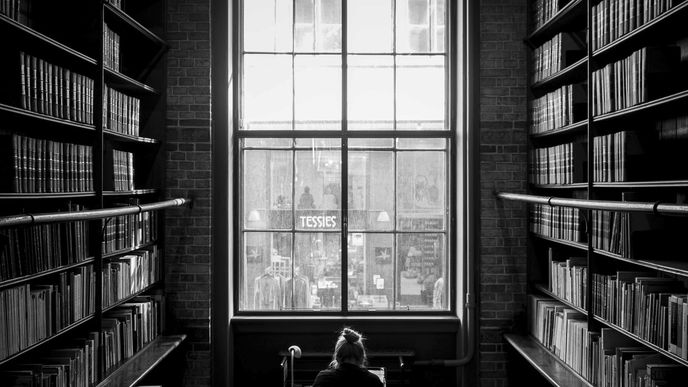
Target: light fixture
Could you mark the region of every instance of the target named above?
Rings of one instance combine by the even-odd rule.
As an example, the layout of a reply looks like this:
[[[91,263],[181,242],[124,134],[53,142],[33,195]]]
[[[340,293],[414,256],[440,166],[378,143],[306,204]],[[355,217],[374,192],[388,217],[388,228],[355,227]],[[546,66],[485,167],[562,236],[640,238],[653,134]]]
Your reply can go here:
[[[248,215],[248,221],[251,222],[256,222],[261,220],[260,213],[258,212],[259,211],[254,209],[250,211]]]
[[[389,222],[390,220],[389,214],[385,211],[384,210],[379,212],[376,220],[378,221],[376,222]]]

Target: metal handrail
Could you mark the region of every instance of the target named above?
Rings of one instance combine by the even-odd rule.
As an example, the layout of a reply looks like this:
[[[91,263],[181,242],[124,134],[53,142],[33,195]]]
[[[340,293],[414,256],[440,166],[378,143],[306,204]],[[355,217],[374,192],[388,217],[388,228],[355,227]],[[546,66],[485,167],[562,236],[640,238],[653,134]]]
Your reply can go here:
[[[136,214],[147,211],[152,211],[181,206],[192,203],[191,199],[181,198],[176,198],[163,201],[145,204],[90,210],[67,212],[59,212],[35,214],[24,214],[0,217],[0,227],[14,226],[36,224],[97,219],[123,215]]]
[[[669,215],[677,215],[688,216],[688,205],[656,202],[632,202],[620,201],[598,200],[576,199],[513,193],[497,192],[496,196],[500,199],[555,206],[568,207],[583,209],[604,210],[626,212],[639,212]]]

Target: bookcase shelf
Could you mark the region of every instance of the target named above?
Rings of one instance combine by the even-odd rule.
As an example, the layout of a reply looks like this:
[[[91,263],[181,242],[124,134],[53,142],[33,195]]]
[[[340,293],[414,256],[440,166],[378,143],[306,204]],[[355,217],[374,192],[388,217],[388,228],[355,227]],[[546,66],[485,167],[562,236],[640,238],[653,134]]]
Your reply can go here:
[[[540,133],[530,134],[530,138],[534,140],[549,139],[566,135],[577,134],[584,133],[587,128],[587,121],[580,121],[573,124],[552,130]]]
[[[173,350],[181,345],[186,338],[186,335],[167,335],[159,337],[150,343],[131,358],[126,361],[123,365],[97,385],[99,387],[127,387],[134,386],[138,383],[155,367],[171,354]]]
[[[9,287],[34,280],[70,270],[76,268],[90,264],[94,263],[94,258],[91,257],[81,262],[76,263],[55,268],[33,274],[15,278],[8,280],[0,282],[0,289]]]
[[[601,382],[599,378],[623,376],[623,368],[607,368],[605,364],[619,356],[633,361],[634,354],[622,346],[635,346],[634,340],[661,355],[652,359],[653,364],[672,364],[666,368],[685,372],[688,362],[672,352],[683,350],[680,336],[688,337],[688,329],[674,318],[688,305],[683,296],[688,292],[688,261],[682,258],[688,252],[683,240],[688,228],[688,208],[685,204],[688,181],[683,173],[667,169],[680,168],[688,162],[684,147],[688,125],[688,88],[685,77],[688,0],[677,1],[670,10],[666,1],[648,0],[642,9],[617,0],[598,0],[585,2],[571,1],[541,27],[525,38],[531,50],[529,110],[529,194],[497,194],[504,199],[529,202],[528,278],[528,316],[531,337],[505,335],[513,347],[517,338],[546,352],[556,347],[550,361],[568,362],[570,368],[588,376],[590,384]],[[633,286],[632,301],[657,305],[650,322],[641,336],[672,331],[659,346],[671,346],[672,353],[614,324],[631,326],[612,311],[624,306],[620,287]],[[558,370],[539,365],[544,361],[521,349],[520,353],[553,385],[563,385],[556,377]],[[566,1],[542,0],[531,3],[531,18],[539,20]],[[559,295],[563,283],[572,300],[587,297],[586,308],[577,307]],[[557,235],[586,242],[573,242],[535,234]],[[648,364],[646,384],[655,383]],[[581,40],[590,43],[581,59]],[[678,371],[672,377],[668,384],[677,385]],[[568,344],[572,334],[576,342],[573,350]],[[533,184],[555,182],[577,182],[573,184]],[[599,373],[588,368],[595,360]],[[556,293],[549,290],[548,282],[556,286]],[[594,313],[608,317],[612,324]],[[602,350],[593,355],[592,347]]]
[[[535,238],[554,243],[578,249],[578,250],[587,251],[587,244],[579,242],[576,242],[559,239],[536,234],[530,234]]]
[[[631,332],[628,331],[614,324],[613,324],[598,316],[594,316],[594,320],[609,327],[622,334],[649,348],[678,363],[685,366],[688,366],[688,360],[683,359],[675,354],[671,353],[660,347],[652,343],[645,340]]]
[[[529,336],[525,336],[514,334],[505,334],[504,337],[507,343],[517,351],[519,355],[525,359],[530,364],[544,377],[554,386],[561,387],[593,387],[593,385],[587,381],[581,376],[570,368],[536,340]]]
[[[688,100],[688,90],[684,90],[664,97],[613,112],[595,116],[592,122],[600,123],[622,118],[628,118],[629,116],[641,113],[646,113],[655,109],[671,107],[680,105]]]
[[[105,12],[105,19],[107,23],[120,26],[125,26],[129,29],[134,31],[154,43],[162,47],[166,47],[168,46],[167,42],[158,36],[126,13],[106,2],[104,6]]]
[[[593,52],[593,58],[602,60],[610,54],[614,52],[630,46],[636,45],[641,41],[648,38],[651,35],[671,31],[672,27],[678,28],[685,27],[680,23],[685,23],[685,18],[688,14],[688,2],[683,1],[665,13],[659,16],[653,20],[630,32],[610,43],[598,49]]]
[[[549,290],[546,285],[540,284],[535,284],[534,287],[542,293],[547,295],[573,309],[587,316],[587,311],[581,307],[577,306],[565,299],[558,296]]]
[[[0,103],[0,113],[11,115],[17,118],[27,119],[31,119],[38,123],[44,122],[48,122],[52,124],[58,124],[62,126],[93,132],[97,131],[96,130],[95,126],[55,117],[23,109]]]
[[[568,4],[563,7],[555,16],[542,26],[531,33],[526,40],[530,45],[536,45],[555,33],[563,26],[569,25],[573,21],[586,14],[585,5],[585,1],[579,0],[571,0]]]
[[[97,61],[41,33],[14,20],[3,14],[0,14],[0,28],[7,30],[10,33],[19,35],[43,46],[58,50],[74,59],[75,59],[95,68]]]
[[[543,80],[534,83],[530,86],[532,90],[542,91],[546,89],[550,89],[557,86],[560,86],[578,77],[585,78],[585,72],[587,69],[587,58],[583,58],[553,75]]]
[[[58,338],[66,336],[68,333],[72,332],[78,328],[83,326],[93,321],[95,316],[92,314],[83,318],[71,324],[57,332],[51,336],[45,339],[33,344],[22,350],[4,359],[0,360],[0,366],[4,365],[36,349],[44,346],[49,343],[54,342]]]
[[[144,95],[148,94],[157,95],[160,93],[156,89],[119,72],[106,68],[104,68],[105,73],[106,83],[112,87],[119,90],[137,95]]]
[[[1,385],[14,383],[5,381],[3,371],[22,371],[41,381],[47,368],[26,368],[28,364],[39,364],[44,357],[57,357],[66,372],[85,358],[69,351],[94,351],[94,363],[83,364],[95,378],[95,385],[130,385],[140,381],[186,338],[182,336],[159,336],[170,333],[164,323],[166,289],[162,280],[165,269],[163,216],[148,213],[186,204],[186,199],[163,200],[165,125],[166,55],[169,45],[164,41],[166,0],[137,1],[81,1],[64,3],[34,1],[14,19],[0,14],[0,30],[9,47],[0,84],[0,125],[8,139],[0,169],[8,171],[0,176],[4,192],[21,186],[23,191],[78,190],[86,192],[34,193],[0,193],[0,200],[6,204],[0,223],[0,238],[17,240],[2,244],[1,259],[14,265],[19,258],[36,256],[49,249],[61,249],[48,257],[50,265],[85,260],[14,278],[9,276],[49,266],[40,260],[25,266],[3,266],[2,304],[12,311],[2,311],[1,347],[0,372]],[[111,340],[132,340],[132,326],[120,322],[134,320],[139,315],[146,333],[136,338],[134,348],[139,350],[131,358],[123,348],[110,346]],[[111,285],[121,285],[126,280],[142,290],[104,308],[103,298],[115,298],[107,293]],[[52,321],[54,327],[88,312],[92,314],[29,346],[30,341],[47,335],[43,320]],[[122,245],[140,243],[134,247],[103,254],[103,243]],[[25,301],[36,304],[24,313],[18,306]],[[15,340],[14,331],[30,338],[25,341]],[[112,219],[104,228],[103,218]],[[12,0],[4,6],[21,4]],[[66,285],[75,290],[65,293]],[[135,278],[134,271],[144,275]],[[32,329],[22,328],[27,322]]]

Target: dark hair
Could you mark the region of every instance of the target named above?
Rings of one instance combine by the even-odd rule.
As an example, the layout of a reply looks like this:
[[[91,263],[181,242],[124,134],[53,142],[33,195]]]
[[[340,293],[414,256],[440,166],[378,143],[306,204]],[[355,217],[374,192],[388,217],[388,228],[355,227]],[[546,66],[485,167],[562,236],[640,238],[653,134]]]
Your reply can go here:
[[[332,363],[330,363],[330,367],[337,368],[343,363],[350,363],[362,366],[367,362],[365,348],[363,344],[364,339],[360,333],[345,326],[341,332],[335,346]]]

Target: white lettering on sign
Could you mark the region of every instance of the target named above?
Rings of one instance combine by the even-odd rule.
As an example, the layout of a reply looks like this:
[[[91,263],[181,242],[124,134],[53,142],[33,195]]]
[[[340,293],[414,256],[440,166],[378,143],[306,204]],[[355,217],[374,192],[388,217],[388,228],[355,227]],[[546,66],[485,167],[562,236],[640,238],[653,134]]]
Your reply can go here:
[[[337,216],[323,216],[300,216],[301,228],[337,228]]]

